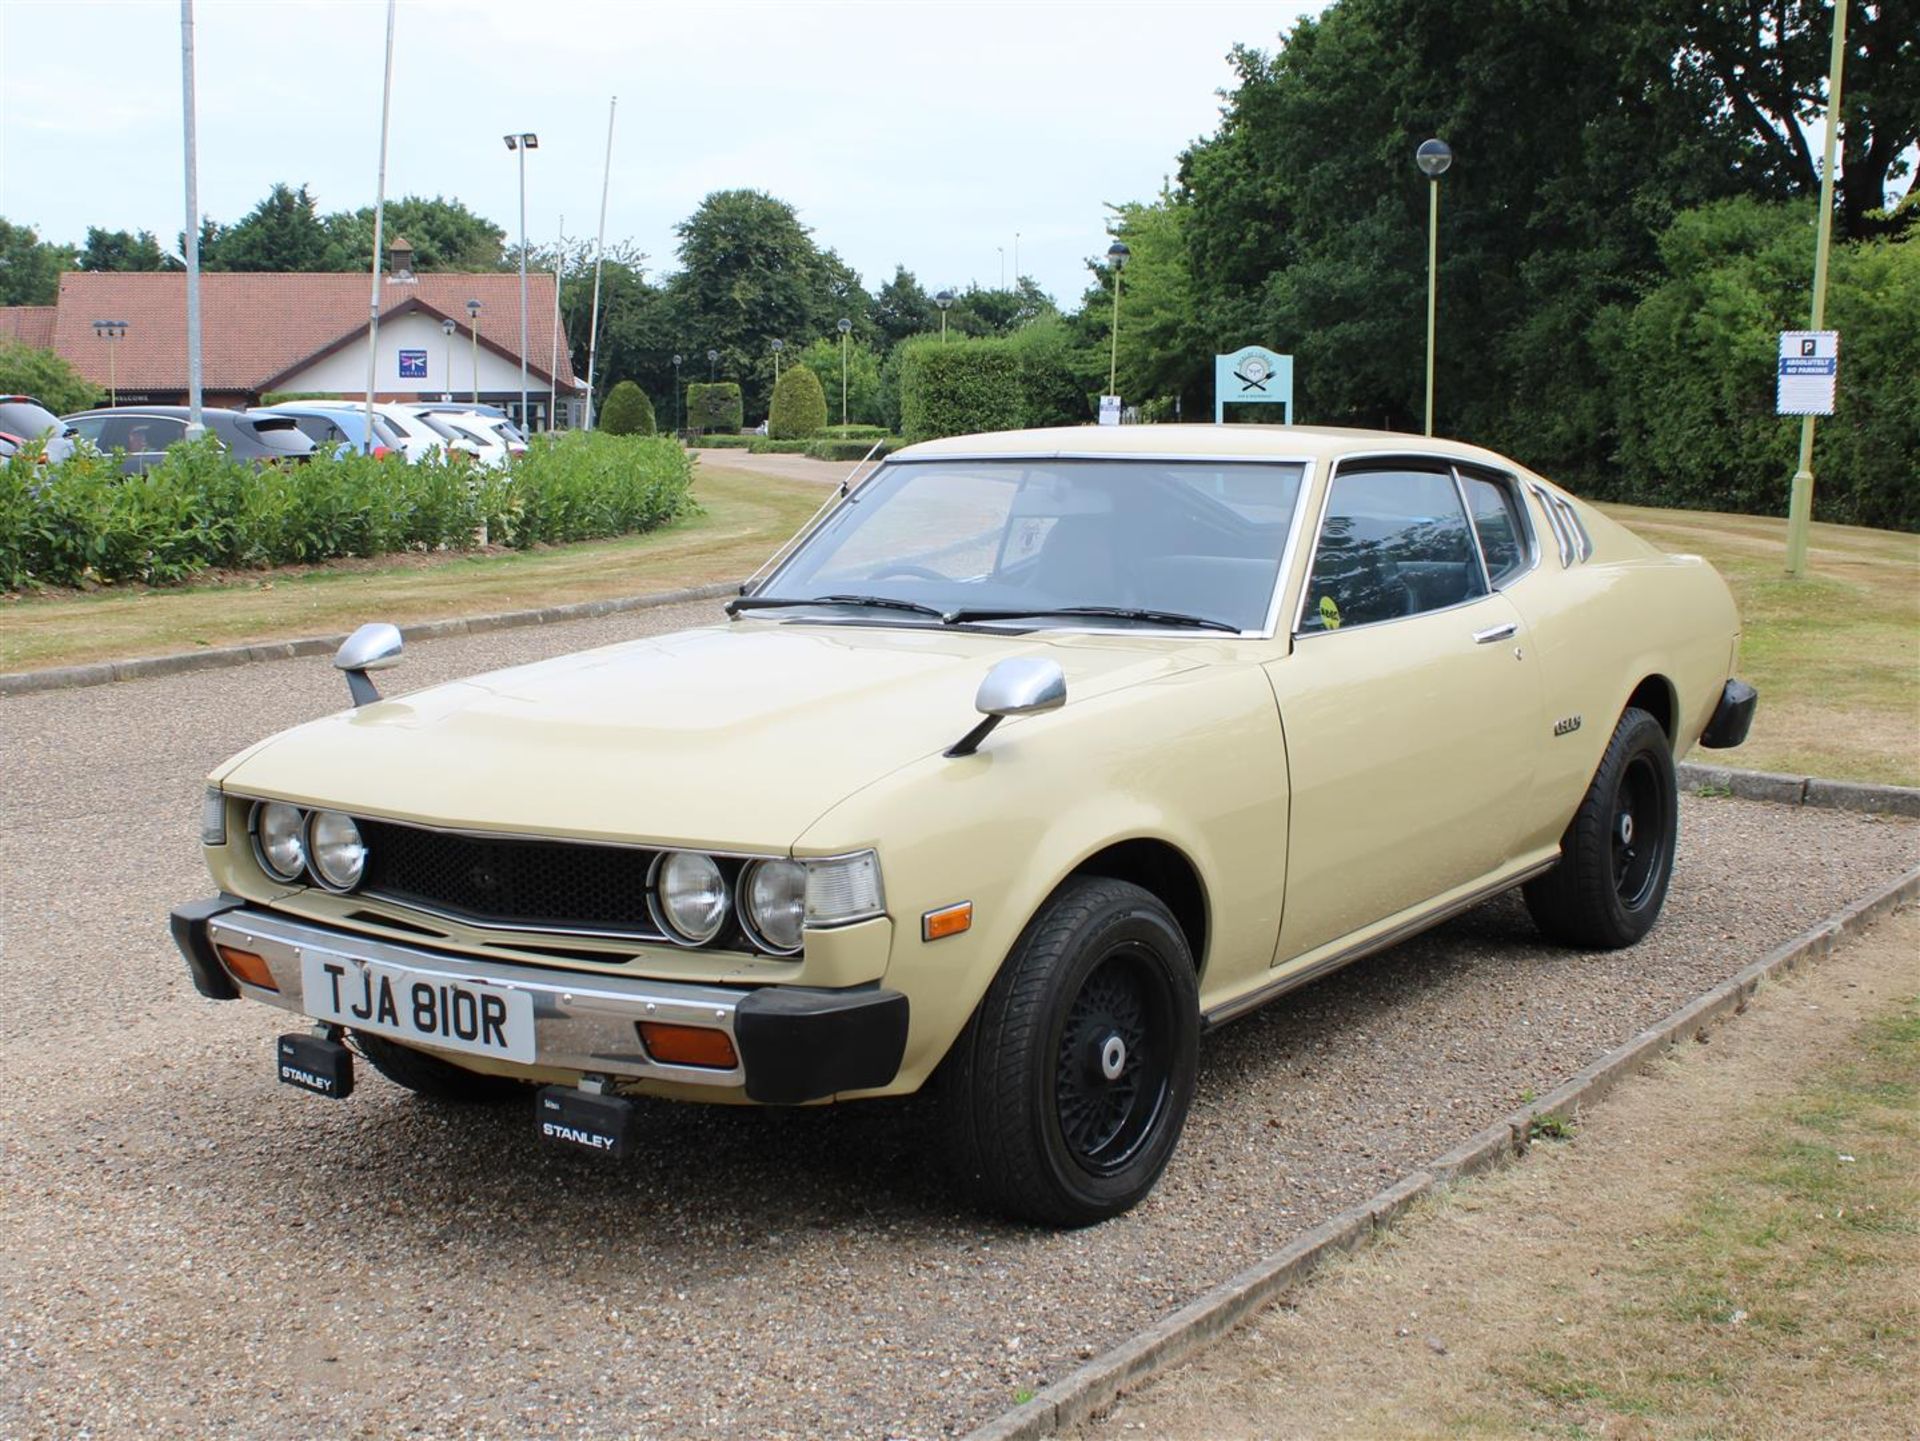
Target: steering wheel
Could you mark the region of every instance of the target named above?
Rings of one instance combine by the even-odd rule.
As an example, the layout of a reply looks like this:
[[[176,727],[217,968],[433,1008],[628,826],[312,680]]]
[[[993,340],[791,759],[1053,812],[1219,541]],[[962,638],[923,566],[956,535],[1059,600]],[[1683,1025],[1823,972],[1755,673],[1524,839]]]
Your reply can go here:
[[[939,582],[947,582],[952,578],[926,567],[904,563],[889,566],[868,576],[868,580],[880,580],[898,576],[924,579]]]

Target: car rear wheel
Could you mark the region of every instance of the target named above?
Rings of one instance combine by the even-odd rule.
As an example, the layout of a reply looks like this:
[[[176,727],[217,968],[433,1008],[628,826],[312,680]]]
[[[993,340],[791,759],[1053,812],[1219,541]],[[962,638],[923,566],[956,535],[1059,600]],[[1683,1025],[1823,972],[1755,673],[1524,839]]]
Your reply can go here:
[[[472,1072],[428,1054],[378,1036],[355,1031],[354,1039],[362,1055],[387,1079],[422,1096],[438,1101],[480,1105],[495,1105],[528,1098],[529,1090],[525,1084],[506,1078]]]
[[[1668,886],[1676,849],[1678,805],[1672,755],[1664,729],[1652,715],[1632,706],[1624,712],[1586,794],[1562,840],[1562,858],[1554,870],[1524,886],[1526,904],[1540,930],[1551,940],[1587,949],[1618,949],[1639,942],[1658,918]]]
[[[1194,964],[1183,935],[1167,908],[1150,893],[1124,882],[1088,877],[1065,885],[1030,923],[947,1060],[942,1093],[959,1177],[983,1205],[1012,1217],[1054,1226],[1082,1226],[1123,1213],[1148,1195],[1176,1146],[1192,1097],[1197,1069],[1198,1009]]]

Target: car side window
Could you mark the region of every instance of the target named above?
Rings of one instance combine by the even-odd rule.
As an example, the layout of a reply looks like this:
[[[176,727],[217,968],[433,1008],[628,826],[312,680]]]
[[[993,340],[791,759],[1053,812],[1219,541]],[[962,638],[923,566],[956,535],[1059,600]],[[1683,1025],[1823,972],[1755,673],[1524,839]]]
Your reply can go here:
[[[77,433],[78,438],[102,449],[107,448],[101,445],[101,438],[107,418],[101,416],[78,417],[69,423],[71,429]]]
[[[1451,471],[1389,464],[1365,468],[1342,468],[1333,479],[1303,605],[1300,632],[1313,633],[1386,621],[1460,604],[1486,595],[1486,585]]]
[[[1462,472],[1461,479],[1492,585],[1498,588],[1522,573],[1527,568],[1528,552],[1518,501],[1511,486],[1505,482]]]

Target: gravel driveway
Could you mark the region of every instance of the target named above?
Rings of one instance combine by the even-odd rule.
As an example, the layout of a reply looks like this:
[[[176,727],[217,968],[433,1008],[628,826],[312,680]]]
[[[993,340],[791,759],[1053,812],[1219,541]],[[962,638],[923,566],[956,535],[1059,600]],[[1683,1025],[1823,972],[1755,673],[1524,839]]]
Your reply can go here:
[[[940,1436],[976,1424],[1325,1217],[1451,1146],[1774,945],[1915,863],[1920,840],[1915,824],[1719,799],[1685,803],[1682,853],[1664,921],[1637,950],[1594,957],[1541,949],[1515,897],[1506,897],[1228,1028],[1204,1044],[1200,1093],[1181,1148],[1154,1197],[1133,1215],[1083,1233],[1047,1234],[998,1225],[958,1208],[931,1154],[930,1109],[918,1101],[787,1113],[657,1104],[643,1112],[638,1155],[613,1166],[539,1147],[523,1113],[436,1111],[370,1074],[349,1103],[329,1103],[275,1083],[270,1049],[282,1012],[200,1000],[166,936],[166,909],[209,891],[195,843],[203,772],[249,740],[344,703],[341,678],[309,659],[0,700],[0,1175],[0,1435],[433,1436]],[[384,683],[396,688],[706,620],[718,608],[700,605],[422,644]]]

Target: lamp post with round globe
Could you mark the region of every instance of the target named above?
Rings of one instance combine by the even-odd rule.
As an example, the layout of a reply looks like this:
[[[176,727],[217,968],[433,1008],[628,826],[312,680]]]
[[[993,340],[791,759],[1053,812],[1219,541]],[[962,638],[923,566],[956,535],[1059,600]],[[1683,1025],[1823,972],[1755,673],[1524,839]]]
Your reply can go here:
[[[947,337],[947,312],[954,303],[955,295],[950,289],[943,289],[934,296],[934,302],[941,314],[941,339],[944,344]]]
[[[716,349],[709,349],[706,354],[710,367],[710,383],[717,381],[717,362],[720,352]]]
[[[471,402],[477,406],[479,402],[478,377],[477,320],[483,306],[478,299],[469,299],[465,306],[470,318],[471,364]]]
[[[1444,141],[1432,137],[1418,147],[1415,158],[1417,166],[1428,179],[1430,192],[1429,267],[1425,393],[1425,435],[1433,435],[1433,408],[1437,295],[1437,239],[1439,179],[1452,164],[1453,152]]]
[[[1111,342],[1110,371],[1108,395],[1117,394],[1117,360],[1118,320],[1120,301],[1121,277],[1125,265],[1130,256],[1130,248],[1122,241],[1117,239],[1110,245],[1107,256],[1113,275],[1114,298]]]
[[[442,328],[445,339],[446,373],[442,397],[446,401],[452,401],[452,356],[453,339],[457,331],[457,322],[450,317],[442,320]]]
[[[841,338],[842,360],[842,417],[841,424],[844,430],[848,422],[848,339],[852,326],[851,319],[843,317],[837,321],[837,329]]]
[[[674,383],[676,407],[676,420],[675,430],[678,435],[683,429],[681,406],[682,398],[681,368],[684,358],[681,354],[677,353],[672,356],[675,379]]]

